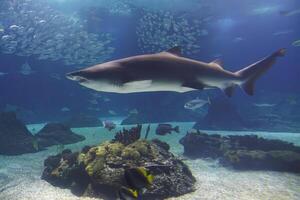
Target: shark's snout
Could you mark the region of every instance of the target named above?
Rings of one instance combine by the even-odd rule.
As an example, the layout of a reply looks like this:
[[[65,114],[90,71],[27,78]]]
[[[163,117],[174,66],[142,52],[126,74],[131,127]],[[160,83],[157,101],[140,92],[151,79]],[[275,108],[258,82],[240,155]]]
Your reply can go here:
[[[69,73],[66,74],[66,78],[70,80],[77,81],[80,83],[88,81],[87,80],[87,79],[83,77],[81,71],[77,71]]]
[[[73,73],[67,73],[66,76],[67,79],[71,80],[75,80],[75,75],[74,77]]]

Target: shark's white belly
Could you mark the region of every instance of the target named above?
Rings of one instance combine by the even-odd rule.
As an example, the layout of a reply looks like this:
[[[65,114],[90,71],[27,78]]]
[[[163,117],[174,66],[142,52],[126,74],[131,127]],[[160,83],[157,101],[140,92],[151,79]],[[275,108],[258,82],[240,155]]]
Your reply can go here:
[[[229,77],[223,78],[219,78],[221,77],[216,78],[211,76],[209,77],[198,77],[198,81],[205,84],[204,85],[208,88],[207,89],[211,88],[215,88],[224,89],[233,85],[237,85],[241,84],[241,81],[238,79],[234,77],[228,78]]]
[[[82,83],[82,85],[91,89],[98,91],[106,92],[123,93],[149,92],[168,91],[179,92],[181,93],[191,91],[196,89],[186,87],[182,87],[182,84],[175,82],[163,82],[148,80],[144,80],[142,81],[137,81],[126,83],[122,85],[115,85],[103,82],[91,81],[87,83]]]

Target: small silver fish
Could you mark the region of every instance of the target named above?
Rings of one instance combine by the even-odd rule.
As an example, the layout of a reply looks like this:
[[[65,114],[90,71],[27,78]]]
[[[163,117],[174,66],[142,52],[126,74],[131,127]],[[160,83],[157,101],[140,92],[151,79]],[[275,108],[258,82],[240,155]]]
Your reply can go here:
[[[64,112],[69,112],[70,110],[70,108],[66,107],[61,108],[61,111]]]
[[[280,11],[280,15],[287,17],[293,16],[299,14],[300,14],[300,9],[294,9],[296,10],[286,11]]]
[[[97,105],[98,103],[99,102],[95,99],[91,99],[90,101],[89,99],[89,103],[94,104],[92,105]]]
[[[110,110],[107,112],[111,115],[117,115],[117,114],[114,110]]]
[[[211,104],[211,103],[209,96],[207,100],[205,100],[197,98],[193,100],[187,102],[184,106],[185,109],[193,110],[193,111],[197,109],[201,108],[207,104]]]
[[[295,31],[291,30],[281,30],[283,31],[278,31],[273,33],[272,35],[275,36],[279,36],[293,33]]]
[[[104,128],[108,129],[110,131],[116,128],[116,124],[114,122],[110,121],[104,121],[103,124]]]
[[[277,105],[275,104],[261,103],[260,103],[254,103],[253,105],[257,107],[273,107]]]

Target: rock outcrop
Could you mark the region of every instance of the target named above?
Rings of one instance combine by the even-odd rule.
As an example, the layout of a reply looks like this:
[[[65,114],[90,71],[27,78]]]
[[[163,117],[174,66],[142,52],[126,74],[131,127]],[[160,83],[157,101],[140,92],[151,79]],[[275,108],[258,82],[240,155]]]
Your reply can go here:
[[[62,124],[54,123],[48,124],[35,135],[32,135],[25,125],[21,121],[17,119],[15,112],[4,112],[0,114],[0,154],[7,155],[18,155],[28,153],[32,153],[37,152],[43,150],[47,147],[54,145],[68,144],[75,143],[81,141],[85,139],[83,136],[73,133],[70,128]]]
[[[69,144],[76,143],[80,141],[85,140],[84,136],[73,133],[69,127],[63,124],[55,123],[49,123],[44,126],[35,136],[37,139],[39,146],[46,147],[54,145],[65,144]]]
[[[184,147],[184,155],[194,158],[210,158],[219,159],[220,163],[226,166],[241,170],[267,170],[282,171],[300,173],[300,148],[290,143],[278,140],[270,140],[259,137],[255,135],[235,136],[229,136],[223,137],[216,134],[210,135],[198,132],[189,133],[179,141]]]
[[[4,113],[0,113],[0,154],[9,155],[17,155],[19,154],[36,152],[38,151],[36,144],[35,138],[33,136],[22,122],[16,118],[16,114],[13,112],[2,112]]]
[[[169,147],[166,143],[157,140],[149,141],[138,139],[129,144],[124,144],[118,141],[105,142],[97,146],[83,148],[81,152],[77,152],[73,153],[69,151],[65,151],[58,155],[47,158],[44,163],[45,167],[42,178],[54,185],[65,188],[70,188],[73,193],[80,196],[85,196],[108,199],[116,199],[118,192],[122,186],[127,186],[124,177],[125,170],[130,168],[141,167],[147,168],[154,177],[153,184],[145,192],[142,197],[144,199],[164,199],[170,197],[182,195],[194,191],[194,187],[195,179],[187,166],[168,151]]]
[[[229,100],[223,97],[217,97],[211,101],[211,104],[209,105],[208,112],[204,117],[204,118],[199,119],[194,126],[195,129],[199,129],[220,130],[243,130],[247,129],[249,125],[247,124],[246,123],[237,110],[230,102]]]

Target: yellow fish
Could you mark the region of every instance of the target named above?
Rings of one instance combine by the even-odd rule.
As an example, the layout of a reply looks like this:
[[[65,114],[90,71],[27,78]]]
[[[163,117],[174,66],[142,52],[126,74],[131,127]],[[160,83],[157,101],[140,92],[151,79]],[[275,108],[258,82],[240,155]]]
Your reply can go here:
[[[118,193],[119,198],[122,200],[130,200],[137,199],[139,195],[138,191],[133,189],[132,189],[122,186]]]

